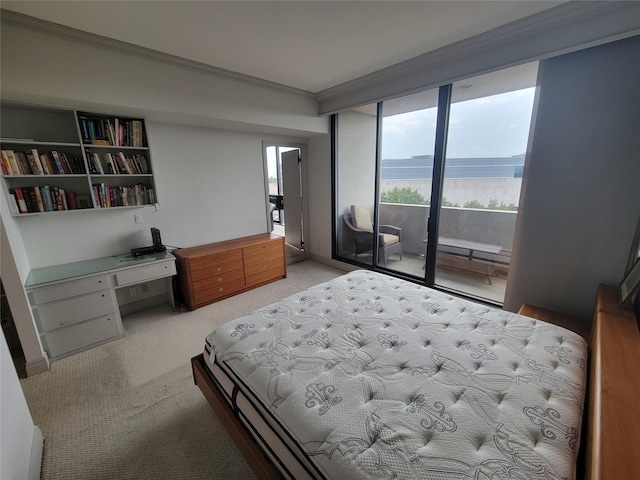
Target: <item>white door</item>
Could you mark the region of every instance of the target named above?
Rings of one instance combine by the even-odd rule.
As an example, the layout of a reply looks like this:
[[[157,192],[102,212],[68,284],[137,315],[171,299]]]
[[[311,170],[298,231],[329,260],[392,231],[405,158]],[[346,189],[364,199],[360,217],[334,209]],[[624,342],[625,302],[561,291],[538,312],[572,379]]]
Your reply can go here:
[[[282,167],[283,195],[285,226],[285,242],[290,245],[304,251],[303,222],[302,193],[301,160],[299,149],[295,149],[281,153]]]

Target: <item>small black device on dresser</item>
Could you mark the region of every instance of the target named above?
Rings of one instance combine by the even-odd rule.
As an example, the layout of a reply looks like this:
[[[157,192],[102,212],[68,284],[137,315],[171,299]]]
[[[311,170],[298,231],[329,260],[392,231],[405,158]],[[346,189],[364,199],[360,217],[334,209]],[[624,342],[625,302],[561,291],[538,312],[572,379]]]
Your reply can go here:
[[[162,243],[159,229],[151,227],[151,233],[153,244],[152,246],[131,249],[131,254],[135,257],[137,257],[148,254],[161,252],[166,251],[166,247]]]

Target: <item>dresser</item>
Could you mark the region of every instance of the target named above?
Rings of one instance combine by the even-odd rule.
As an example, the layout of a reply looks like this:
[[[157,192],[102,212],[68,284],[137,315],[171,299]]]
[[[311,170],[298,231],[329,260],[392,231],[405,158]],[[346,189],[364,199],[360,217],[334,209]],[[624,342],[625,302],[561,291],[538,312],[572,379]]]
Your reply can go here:
[[[284,244],[284,238],[267,234],[259,234],[252,236],[182,249],[174,250],[173,253],[176,259],[180,288],[183,300],[188,308],[192,310],[282,278],[286,278],[286,268]]]
[[[130,255],[113,256],[39,268],[31,270],[25,286],[43,347],[52,361],[123,336],[123,329],[117,292],[121,290],[134,293],[138,284],[164,279],[167,302],[174,305],[171,277],[176,274],[175,259],[170,253],[163,252],[136,258]]]

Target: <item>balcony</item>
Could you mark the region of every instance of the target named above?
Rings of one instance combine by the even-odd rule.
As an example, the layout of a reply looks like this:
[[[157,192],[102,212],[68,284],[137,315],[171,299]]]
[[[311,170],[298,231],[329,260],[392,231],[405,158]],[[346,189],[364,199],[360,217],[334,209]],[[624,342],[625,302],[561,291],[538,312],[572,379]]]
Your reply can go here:
[[[436,285],[499,303],[503,303],[506,287],[506,280],[509,268],[517,212],[510,211],[453,207],[442,207],[439,231],[439,242],[435,280]],[[402,259],[397,255],[392,255],[386,265],[388,269],[420,278],[425,276],[425,257],[429,206],[385,203],[380,203],[379,221],[380,225],[393,225],[402,228]],[[342,245],[344,257],[355,258],[348,232],[344,232]],[[371,254],[358,254],[358,262],[371,263]]]

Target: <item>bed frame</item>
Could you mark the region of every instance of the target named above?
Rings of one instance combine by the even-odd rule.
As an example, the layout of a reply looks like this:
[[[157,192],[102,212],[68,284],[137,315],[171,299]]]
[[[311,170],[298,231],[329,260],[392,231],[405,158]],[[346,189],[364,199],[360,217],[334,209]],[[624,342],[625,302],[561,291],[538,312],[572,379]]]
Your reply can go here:
[[[599,285],[593,319],[593,329],[584,329],[589,322],[576,322],[575,317],[568,317],[546,310],[524,305],[520,313],[564,326],[580,333],[590,344],[589,349],[588,394],[586,400],[582,442],[578,468],[578,478],[589,480],[610,480],[628,478],[640,478],[640,411],[640,335],[636,318],[632,312],[618,307],[616,287]],[[191,359],[194,380],[253,471],[258,479],[278,479],[282,477],[278,470],[262,451],[249,432],[239,420],[210,377],[202,354]]]

